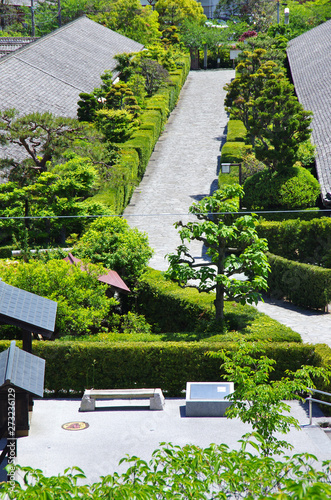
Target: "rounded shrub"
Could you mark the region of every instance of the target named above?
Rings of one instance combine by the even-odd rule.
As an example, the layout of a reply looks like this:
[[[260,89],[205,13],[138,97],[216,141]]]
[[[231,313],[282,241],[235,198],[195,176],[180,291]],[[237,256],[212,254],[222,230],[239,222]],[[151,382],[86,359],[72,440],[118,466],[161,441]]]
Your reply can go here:
[[[271,172],[266,169],[250,177],[245,181],[244,186],[245,194],[243,200],[243,204],[246,208],[255,210],[276,209],[303,209],[315,205],[318,196],[320,192],[320,187],[318,182],[308,170],[301,167],[295,166],[280,172]]]

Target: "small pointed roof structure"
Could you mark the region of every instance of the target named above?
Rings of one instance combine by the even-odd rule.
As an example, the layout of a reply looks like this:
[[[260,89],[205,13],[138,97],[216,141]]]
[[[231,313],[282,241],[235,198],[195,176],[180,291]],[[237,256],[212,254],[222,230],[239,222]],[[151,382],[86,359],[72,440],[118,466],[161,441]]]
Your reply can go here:
[[[19,327],[27,331],[42,335],[44,337],[50,338],[55,328],[55,324],[57,308],[57,302],[26,291],[7,284],[0,280],[0,322]]]
[[[15,341],[12,341],[9,349],[0,353],[0,388],[7,386],[14,386],[36,396],[43,397],[44,384],[45,360],[20,349],[16,345]]]
[[[107,270],[107,273],[103,274],[98,277],[98,281],[105,283],[115,290],[121,293],[130,293],[131,291],[116,271],[111,270]],[[69,252],[68,256],[62,260],[70,263],[74,265],[80,265],[81,270],[86,270],[81,260],[75,257]]]

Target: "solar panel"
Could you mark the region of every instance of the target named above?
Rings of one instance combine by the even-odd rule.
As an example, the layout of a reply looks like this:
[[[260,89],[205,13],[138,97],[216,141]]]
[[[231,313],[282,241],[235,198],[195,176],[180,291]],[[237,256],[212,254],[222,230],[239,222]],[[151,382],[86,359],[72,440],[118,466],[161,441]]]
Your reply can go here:
[[[45,360],[19,349],[13,340],[9,349],[1,353],[0,354],[0,385],[9,384],[27,391],[32,394],[43,397],[45,365]]]
[[[6,324],[10,324],[42,335],[48,337],[54,332],[57,307],[57,303],[51,300],[12,286],[0,281],[0,321]]]

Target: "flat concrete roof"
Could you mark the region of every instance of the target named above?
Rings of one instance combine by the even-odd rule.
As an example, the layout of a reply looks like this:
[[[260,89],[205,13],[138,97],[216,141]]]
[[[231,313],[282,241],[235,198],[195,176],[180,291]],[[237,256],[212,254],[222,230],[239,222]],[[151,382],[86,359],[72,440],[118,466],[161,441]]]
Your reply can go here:
[[[135,455],[146,460],[150,459],[153,451],[158,447],[160,442],[170,442],[177,445],[194,444],[205,448],[212,443],[225,443],[233,449],[239,449],[238,440],[246,433],[250,431],[251,427],[237,419],[232,420],[222,417],[185,417],[185,399],[166,399],[164,411],[150,411],[147,402],[129,401],[97,401],[98,410],[91,412],[79,412],[80,400],[35,400],[29,436],[18,439],[18,454],[16,462],[21,465],[42,469],[46,476],[56,475],[63,472],[66,467],[78,466],[86,473],[88,483],[97,482],[100,476],[123,471],[127,468],[125,464],[118,465],[120,459],[127,455]],[[291,414],[299,420],[302,430],[291,429],[290,434],[280,436],[286,439],[294,446],[293,453],[308,452],[316,455],[320,462],[331,458],[331,445],[329,436],[316,424],[320,421],[331,420],[323,416],[318,407],[314,407],[313,427],[309,427],[308,406],[297,401],[290,402]],[[69,431],[62,428],[63,424],[76,421],[89,423],[87,429],[75,431]]]

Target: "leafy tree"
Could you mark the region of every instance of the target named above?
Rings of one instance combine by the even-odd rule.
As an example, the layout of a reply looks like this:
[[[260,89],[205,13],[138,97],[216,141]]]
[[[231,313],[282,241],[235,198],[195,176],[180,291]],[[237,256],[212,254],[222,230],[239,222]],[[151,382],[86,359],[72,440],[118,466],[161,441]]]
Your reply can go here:
[[[301,2],[295,0],[291,0],[287,3],[290,10],[290,22],[287,27],[288,31],[288,37],[291,39],[309,30],[330,19],[331,19],[331,5],[329,0],[320,0]]]
[[[214,49],[219,47],[221,43],[227,42],[229,35],[229,30],[225,28],[223,29],[209,27],[200,24],[196,22],[185,20],[181,26],[181,41],[184,45],[190,49],[194,50],[199,49],[203,49],[205,45],[210,49]]]
[[[180,221],[175,224],[175,228],[181,228],[179,232],[182,242],[175,253],[168,256],[170,266],[167,272],[167,276],[176,281],[183,287],[193,287],[205,292],[216,291],[215,303],[216,320],[223,320],[224,298],[242,303],[257,303],[261,291],[267,288],[267,275],[269,267],[265,253],[267,249],[266,240],[259,238],[255,229],[255,216],[239,216],[234,213],[238,206],[238,196],[243,196],[242,188],[238,185],[228,185],[190,207],[189,212],[194,214],[200,221],[184,224]],[[206,249],[206,255],[210,258],[209,262],[196,262],[195,258],[190,255],[188,248],[185,244],[185,240],[189,241],[196,240],[202,242]],[[245,273],[245,279],[238,279],[233,276],[241,273]]]
[[[18,117],[18,113],[14,108],[0,112],[0,141],[6,144],[10,143],[24,150],[28,158],[22,163],[29,169],[39,173],[47,170],[47,163],[60,151],[67,147],[77,138],[85,135],[84,127],[77,120],[64,117],[56,117],[50,113],[33,113]],[[20,162],[14,159],[8,159],[0,162],[1,167],[11,165],[14,169],[20,166]]]
[[[107,141],[111,143],[120,143],[124,142],[130,138],[132,134],[136,129],[138,124],[137,120],[134,120],[131,113],[123,109],[101,109],[96,112],[96,126],[104,135]]]
[[[297,399],[303,399],[301,394],[307,392],[307,387],[315,388],[312,377],[321,377],[328,382],[331,372],[323,368],[304,366],[295,372],[288,370],[287,375],[280,380],[270,381],[269,378],[274,368],[276,361],[267,357],[264,353],[265,347],[264,343],[251,344],[242,342],[235,351],[229,351],[209,352],[209,356],[219,358],[223,361],[221,368],[226,374],[226,378],[235,383],[235,391],[226,398],[233,403],[226,411],[227,418],[238,418],[252,425],[253,431],[257,433],[263,455],[268,456],[292,447],[284,440],[279,440],[275,433],[287,434],[292,426],[300,428],[296,419],[290,415],[285,414],[290,412],[290,407],[284,400]]]
[[[79,335],[92,333],[98,330],[110,313],[111,309],[117,305],[117,301],[112,298],[108,298],[106,294],[107,286],[96,279],[105,272],[101,266],[86,264],[84,270],[61,260],[52,259],[45,263],[38,261],[31,261],[27,263],[12,263],[8,265],[1,263],[0,266],[2,279],[7,283],[14,286],[58,302],[55,330],[55,335]]]
[[[122,468],[126,465],[127,469],[123,472],[105,476],[93,484],[89,484],[83,471],[77,467],[67,468],[62,475],[46,477],[40,469],[35,470],[28,467],[14,466],[18,474],[24,477],[24,484],[7,482],[3,484],[0,493],[0,498],[4,500],[22,500],[28,498],[41,498],[46,495],[51,500],[61,497],[70,498],[101,498],[154,500],[178,498],[182,500],[195,499],[203,500],[220,498],[264,500],[268,499],[289,500],[315,499],[322,500],[330,500],[331,490],[329,473],[330,461],[325,462],[322,467],[318,466],[317,458],[306,453],[290,457],[282,456],[278,459],[259,455],[259,445],[253,442],[256,453],[250,452],[248,447],[251,443],[243,438],[238,450],[232,450],[224,444],[212,444],[204,449],[194,445],[177,446],[170,443],[162,443],[158,449],[154,451],[152,459],[148,462],[137,457],[128,455],[121,460]]]
[[[59,5],[57,0],[50,0],[48,1],[40,1],[35,3],[35,11],[34,15],[35,21],[35,28],[36,36],[41,36],[50,33],[59,27]],[[86,0],[61,0],[61,24],[64,25],[85,14]],[[30,34],[31,32],[31,16],[29,10],[25,17],[25,23],[27,24]]]
[[[215,18],[223,17],[225,15],[232,18],[238,18],[242,21],[248,22],[251,26],[252,24],[257,31],[266,31],[270,25],[275,20],[276,14],[276,7],[275,3],[268,0],[241,0],[234,2],[231,0],[219,0],[214,13]]]
[[[125,110],[131,114],[136,118],[139,114],[140,110],[138,103],[131,88],[127,84],[119,82],[112,86],[106,96],[105,101],[105,106],[109,109],[121,110]]]
[[[179,45],[180,41],[179,31],[178,27],[174,26],[171,26],[164,28],[162,32],[162,36],[161,40],[163,44],[166,48],[170,46],[174,46]]]
[[[169,74],[167,70],[163,66],[157,62],[153,60],[148,58],[144,58],[140,63],[138,71],[144,78],[145,84],[145,88],[147,96],[151,96],[163,85],[167,82],[169,82]]]
[[[86,258],[90,260],[94,263],[100,263],[107,268],[117,271],[131,289],[137,281],[146,268],[148,262],[152,255],[152,251],[148,244],[148,239],[146,234],[140,232],[135,228],[131,228],[126,220],[119,217],[114,216],[107,218],[100,218],[93,222],[81,238],[74,248],[74,254],[82,258]]]
[[[138,0],[120,0],[112,1],[102,0],[89,6],[89,17],[97,22],[134,40],[144,45],[147,45],[155,42],[160,38],[161,34],[159,30],[158,13],[149,6],[143,7]]]
[[[44,172],[39,175],[34,184],[22,187],[12,181],[0,185],[1,216],[9,219],[0,221],[0,227],[9,229],[19,243],[25,235],[21,233],[24,227],[29,229],[29,242],[35,245],[42,242],[46,244],[56,241],[65,242],[66,233],[71,232],[80,233],[84,225],[84,219],[56,219],[52,220],[48,217],[61,216],[72,216],[93,214],[110,213],[106,206],[90,206],[82,204],[93,192],[98,175],[96,170],[91,163],[88,158],[81,158],[74,155],[65,163],[55,166],[51,172]],[[18,221],[12,217],[25,217],[23,221]],[[46,219],[33,219],[38,216]]]
[[[137,65],[137,61],[136,59],[137,53],[123,53],[117,54],[114,58],[117,62],[115,67],[115,71],[119,72],[121,80],[126,84],[129,78],[133,76],[136,70]]]
[[[185,19],[201,24],[207,20],[206,16],[204,14],[202,5],[194,0],[158,0],[155,5],[155,9],[159,15],[159,20],[162,30],[170,26],[180,26]]]
[[[243,122],[247,130],[248,136],[255,151],[256,158],[264,163],[273,171],[279,171],[292,166],[298,158],[298,151],[300,143],[306,141],[310,136],[311,131],[309,127],[312,113],[304,110],[294,94],[294,88],[283,75],[275,70],[276,65],[271,61],[263,62],[266,52],[262,49],[256,49],[253,53],[245,52],[245,60],[239,63],[237,67],[238,75],[231,83],[225,86],[227,93],[225,101],[227,110],[231,109],[232,114]]]

